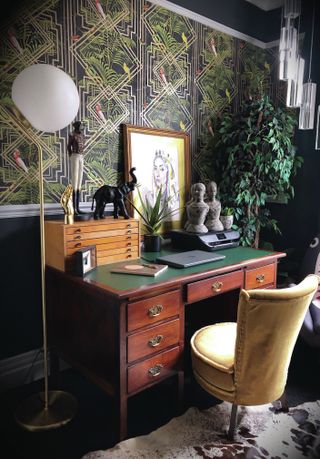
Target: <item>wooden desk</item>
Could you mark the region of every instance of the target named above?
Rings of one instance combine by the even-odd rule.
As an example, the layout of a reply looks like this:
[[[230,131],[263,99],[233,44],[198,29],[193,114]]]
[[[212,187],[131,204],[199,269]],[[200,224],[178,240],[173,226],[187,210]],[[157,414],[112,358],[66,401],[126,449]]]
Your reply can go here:
[[[183,393],[183,359],[185,323],[184,306],[236,289],[269,288],[276,287],[277,261],[286,254],[239,247],[218,251],[227,257],[222,260],[185,269],[168,268],[156,278],[110,273],[112,265],[99,266],[83,279],[65,273],[52,268],[47,267],[47,301],[49,344],[56,353],[114,398],[118,418],[119,440],[126,438],[127,414],[127,401],[129,397],[174,374],[178,375],[179,396]]]

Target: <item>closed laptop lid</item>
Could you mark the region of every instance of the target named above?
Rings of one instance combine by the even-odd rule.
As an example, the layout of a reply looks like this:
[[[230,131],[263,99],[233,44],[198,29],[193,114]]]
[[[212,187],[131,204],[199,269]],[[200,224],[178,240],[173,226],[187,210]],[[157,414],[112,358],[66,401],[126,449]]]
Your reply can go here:
[[[166,264],[170,266],[182,268],[193,266],[200,264],[211,262],[223,259],[225,258],[225,255],[199,250],[190,250],[192,251],[180,252],[168,255],[157,257],[156,261],[160,263]]]

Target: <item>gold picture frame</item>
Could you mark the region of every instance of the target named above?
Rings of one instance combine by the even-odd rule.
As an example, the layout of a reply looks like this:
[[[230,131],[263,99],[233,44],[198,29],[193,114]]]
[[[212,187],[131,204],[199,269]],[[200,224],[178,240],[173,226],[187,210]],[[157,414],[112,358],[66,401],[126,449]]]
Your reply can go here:
[[[190,143],[189,134],[184,132],[125,124],[123,125],[124,143],[125,179],[130,180],[129,172],[132,167],[136,168],[135,172],[138,182],[139,190],[144,199],[148,199],[149,203],[154,203],[160,187],[163,194],[162,201],[170,213],[161,228],[160,233],[165,233],[173,229],[181,229],[183,224],[186,200],[190,189]],[[141,211],[142,209],[137,190],[132,193],[133,204]],[[132,217],[137,216],[132,207],[129,212]]]

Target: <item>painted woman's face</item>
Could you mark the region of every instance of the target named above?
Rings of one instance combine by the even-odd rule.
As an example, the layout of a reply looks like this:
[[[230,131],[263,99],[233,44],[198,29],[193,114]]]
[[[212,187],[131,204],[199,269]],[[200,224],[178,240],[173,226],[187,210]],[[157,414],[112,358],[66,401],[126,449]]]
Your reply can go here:
[[[167,169],[165,164],[162,158],[161,157],[157,157],[154,161],[153,170],[154,180],[157,187],[159,188],[162,186],[163,188],[166,182],[166,177]]]

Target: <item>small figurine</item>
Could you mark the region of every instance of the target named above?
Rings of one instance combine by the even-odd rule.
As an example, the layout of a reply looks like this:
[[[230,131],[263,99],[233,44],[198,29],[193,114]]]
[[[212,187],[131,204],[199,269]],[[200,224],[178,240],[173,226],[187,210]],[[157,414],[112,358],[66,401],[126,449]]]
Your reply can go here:
[[[208,232],[208,228],[204,225],[205,219],[209,210],[209,206],[204,201],[205,189],[205,185],[202,183],[197,183],[192,185],[191,190],[191,194],[192,198],[186,206],[187,215],[188,219],[185,225],[185,230],[189,232],[202,233]]]
[[[80,193],[83,176],[83,164],[84,162],[83,157],[85,142],[85,138],[81,126],[81,121],[76,121],[72,124],[74,129],[69,136],[68,144],[67,149],[70,159],[71,178],[71,182],[73,189],[73,203],[74,211],[75,215],[85,214],[79,209]]]
[[[131,168],[129,172],[133,180],[117,187],[116,186],[104,185],[97,190],[93,196],[92,211],[94,206],[94,200],[96,204],[94,214],[94,219],[101,219],[105,218],[104,213],[105,207],[107,203],[113,203],[114,207],[113,215],[116,220],[119,216],[119,212],[123,214],[126,219],[130,219],[128,214],[124,202],[124,198],[129,192],[133,191],[137,183],[137,179],[134,173],[135,168]]]
[[[69,184],[64,191],[61,196],[60,202],[62,207],[64,211],[64,223],[67,224],[73,224],[74,222],[74,209],[72,199],[73,191],[73,187]]]
[[[222,231],[224,228],[222,222],[220,221],[221,205],[220,201],[216,197],[217,191],[217,187],[216,182],[212,181],[207,184],[206,192],[207,196],[205,200],[209,207],[209,211],[205,223],[206,226],[209,231]]]

